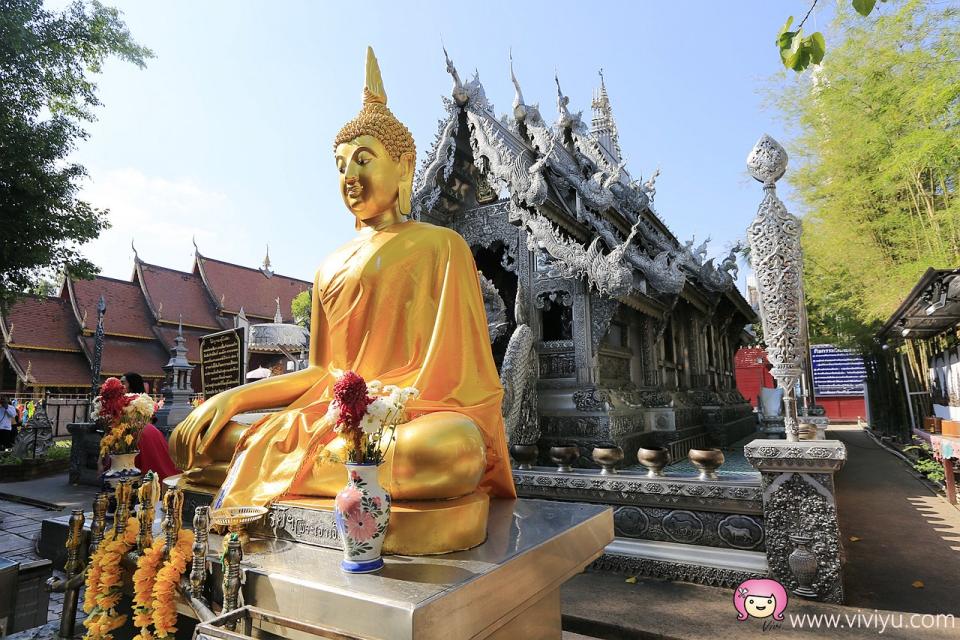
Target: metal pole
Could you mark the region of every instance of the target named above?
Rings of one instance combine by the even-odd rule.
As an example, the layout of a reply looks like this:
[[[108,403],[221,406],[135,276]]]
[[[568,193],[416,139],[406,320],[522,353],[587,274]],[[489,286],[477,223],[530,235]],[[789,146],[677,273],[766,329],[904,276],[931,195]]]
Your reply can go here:
[[[904,354],[898,354],[900,362],[904,388],[907,402],[911,425],[911,429],[916,429],[917,425],[912,404],[912,394],[909,387],[909,381],[906,368]]]

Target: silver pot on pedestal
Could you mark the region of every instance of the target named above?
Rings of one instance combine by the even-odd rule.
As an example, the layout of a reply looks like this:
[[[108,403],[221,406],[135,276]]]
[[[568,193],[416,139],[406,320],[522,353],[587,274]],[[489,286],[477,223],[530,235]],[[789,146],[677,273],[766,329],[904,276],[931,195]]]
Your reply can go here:
[[[664,447],[653,447],[649,448],[640,448],[637,453],[638,462],[648,469],[647,477],[661,477],[663,468],[670,464],[670,454],[668,449]]]
[[[609,444],[595,447],[592,452],[592,459],[601,466],[601,475],[609,475],[616,474],[616,466],[623,460],[624,456],[623,450],[619,447],[615,445]]]
[[[818,594],[812,586],[817,574],[818,566],[817,555],[809,548],[814,539],[810,536],[798,535],[790,535],[789,538],[795,546],[794,550],[788,557],[788,564],[791,571],[798,583],[798,587],[792,591],[797,595],[807,598],[816,598]]]
[[[558,467],[557,472],[571,472],[573,463],[578,459],[580,454],[578,446],[572,445],[554,446],[550,448],[550,458]]]
[[[531,470],[533,463],[537,460],[538,449],[536,444],[516,444],[510,446],[510,453],[517,464],[517,468],[521,470]]]
[[[700,472],[699,480],[718,480],[717,470],[723,464],[725,459],[722,450],[715,448],[708,449],[690,449],[688,453],[688,457],[690,461]]]

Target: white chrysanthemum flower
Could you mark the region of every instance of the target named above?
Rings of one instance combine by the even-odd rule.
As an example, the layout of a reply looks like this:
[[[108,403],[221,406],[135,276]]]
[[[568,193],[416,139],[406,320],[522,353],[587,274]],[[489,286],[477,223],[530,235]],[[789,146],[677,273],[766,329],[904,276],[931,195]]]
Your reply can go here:
[[[383,387],[382,383],[378,380],[372,380],[367,383],[367,394],[372,395],[379,393]]]
[[[376,418],[380,421],[383,421],[392,410],[392,405],[388,399],[383,397],[377,397],[368,405],[366,410],[367,414]]]
[[[415,387],[406,387],[400,390],[400,398],[403,405],[411,399],[416,399],[419,395],[419,390]]]
[[[365,434],[373,434],[379,431],[382,421],[369,413],[366,413],[360,422],[360,427]]]
[[[138,394],[133,397],[130,403],[125,409],[125,413],[135,418],[148,419],[152,417],[154,413],[155,405],[152,398],[146,394]]]
[[[93,409],[90,415],[90,420],[97,420],[100,416],[101,408],[102,410],[100,396],[97,396],[94,401],[93,405]]]

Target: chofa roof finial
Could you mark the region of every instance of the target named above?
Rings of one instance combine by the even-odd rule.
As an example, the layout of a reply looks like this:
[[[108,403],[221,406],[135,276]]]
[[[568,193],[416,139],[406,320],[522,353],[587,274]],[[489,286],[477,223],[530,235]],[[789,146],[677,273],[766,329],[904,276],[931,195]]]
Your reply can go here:
[[[469,98],[458,72],[453,62],[450,58],[444,45],[442,43],[442,48],[444,53],[446,65],[446,70],[452,77],[454,84],[452,95],[456,103],[460,106],[464,106],[468,102]]]
[[[513,103],[513,108],[514,116],[517,121],[523,121],[526,117],[527,111],[520,85],[515,75],[513,67],[512,47],[509,52],[510,72],[512,82],[515,88],[515,95]]]

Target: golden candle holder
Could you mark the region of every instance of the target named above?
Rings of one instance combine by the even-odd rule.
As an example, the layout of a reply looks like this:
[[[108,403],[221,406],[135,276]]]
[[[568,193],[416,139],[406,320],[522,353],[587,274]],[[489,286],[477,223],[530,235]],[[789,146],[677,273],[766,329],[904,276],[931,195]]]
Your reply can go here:
[[[227,527],[230,533],[236,533],[239,538],[241,545],[244,554],[253,554],[265,551],[261,546],[251,542],[249,535],[246,531],[246,526],[260,519],[269,512],[265,507],[245,507],[230,507],[222,508],[212,511],[210,515],[211,524]]]

